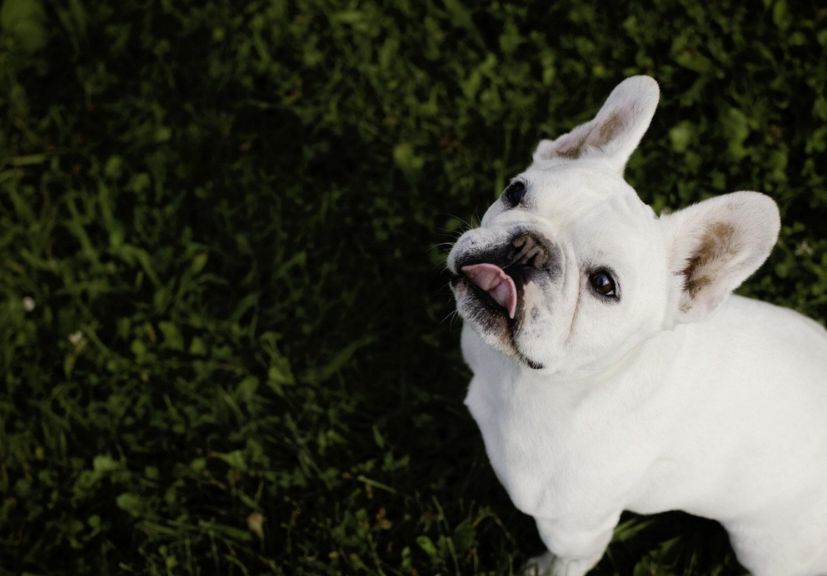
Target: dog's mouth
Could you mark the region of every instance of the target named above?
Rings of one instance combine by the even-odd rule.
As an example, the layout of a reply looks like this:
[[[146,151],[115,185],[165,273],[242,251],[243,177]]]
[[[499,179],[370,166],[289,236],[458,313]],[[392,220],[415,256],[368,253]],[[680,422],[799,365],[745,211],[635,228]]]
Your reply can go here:
[[[514,319],[516,312],[518,297],[516,285],[512,277],[497,265],[488,262],[463,266],[461,271],[471,284],[474,290],[479,293],[479,297],[501,308],[506,311],[510,319]]]
[[[553,250],[544,238],[528,232],[519,232],[505,246],[469,255],[457,261],[456,268],[460,274],[455,278],[454,283],[465,283],[480,305],[489,312],[505,316],[511,323],[515,321],[522,303],[523,286],[535,276],[552,272],[554,268]]]

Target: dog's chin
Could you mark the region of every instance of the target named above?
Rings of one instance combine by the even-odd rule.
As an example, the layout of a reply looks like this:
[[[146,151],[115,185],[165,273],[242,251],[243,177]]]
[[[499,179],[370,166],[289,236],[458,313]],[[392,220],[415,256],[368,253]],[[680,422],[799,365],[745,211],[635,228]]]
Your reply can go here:
[[[544,367],[541,363],[529,358],[520,351],[516,343],[516,335],[520,327],[522,319],[522,298],[518,298],[517,311],[513,319],[509,317],[507,311],[501,306],[488,294],[464,278],[456,278],[452,285],[459,315],[477,332],[483,341],[497,350],[521,364],[533,369],[540,369]]]

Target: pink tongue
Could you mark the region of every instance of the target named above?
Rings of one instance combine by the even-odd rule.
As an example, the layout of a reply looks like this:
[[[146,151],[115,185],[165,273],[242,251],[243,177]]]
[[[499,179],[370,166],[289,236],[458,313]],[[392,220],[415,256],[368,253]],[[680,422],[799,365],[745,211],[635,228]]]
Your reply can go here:
[[[462,271],[468,279],[491,296],[497,303],[508,311],[509,317],[513,319],[516,311],[517,297],[516,287],[511,277],[506,274],[500,267],[489,263],[482,263],[462,267]]]

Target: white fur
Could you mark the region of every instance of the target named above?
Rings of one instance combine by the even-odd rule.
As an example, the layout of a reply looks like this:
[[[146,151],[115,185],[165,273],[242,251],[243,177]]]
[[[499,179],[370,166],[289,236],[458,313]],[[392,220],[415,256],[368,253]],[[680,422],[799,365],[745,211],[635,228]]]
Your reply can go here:
[[[648,126],[658,99],[657,84],[649,77],[634,77],[617,86],[595,119],[554,140],[540,142],[532,165],[520,176],[529,190],[522,205],[511,207],[498,200],[487,212],[480,227],[461,236],[449,255],[448,266],[454,273],[462,256],[502,245],[519,229],[532,229],[559,249],[559,277],[526,284],[509,340],[501,324],[479,324],[474,295],[460,283],[455,289],[458,309],[464,319],[461,348],[474,374],[465,403],[481,429],[490,462],[517,507],[534,518],[549,552],[534,565],[556,576],[582,576],[601,559],[622,510],[648,513],[677,509],[720,521],[728,531],[739,561],[756,576],[814,576],[827,574],[827,331],[794,311],[729,294],[764,262],[780,229],[775,204],[763,194],[740,192],[712,199],[658,218],[622,179],[623,167]],[[588,287],[588,273],[595,265],[611,267],[620,282],[620,302],[597,298]],[[526,359],[543,366],[531,368]]]

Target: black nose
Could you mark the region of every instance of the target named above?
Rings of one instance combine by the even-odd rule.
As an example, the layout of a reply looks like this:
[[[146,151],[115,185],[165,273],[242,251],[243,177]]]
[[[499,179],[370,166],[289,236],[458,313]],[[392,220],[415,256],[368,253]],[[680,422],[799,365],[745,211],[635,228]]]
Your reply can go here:
[[[551,258],[551,248],[546,241],[530,233],[523,232],[516,235],[511,241],[511,251],[509,260],[514,264],[526,266],[541,270],[549,266]]]
[[[505,199],[511,207],[518,205],[522,200],[526,193],[526,188],[525,183],[519,180],[515,180],[508,185],[504,192]]]

